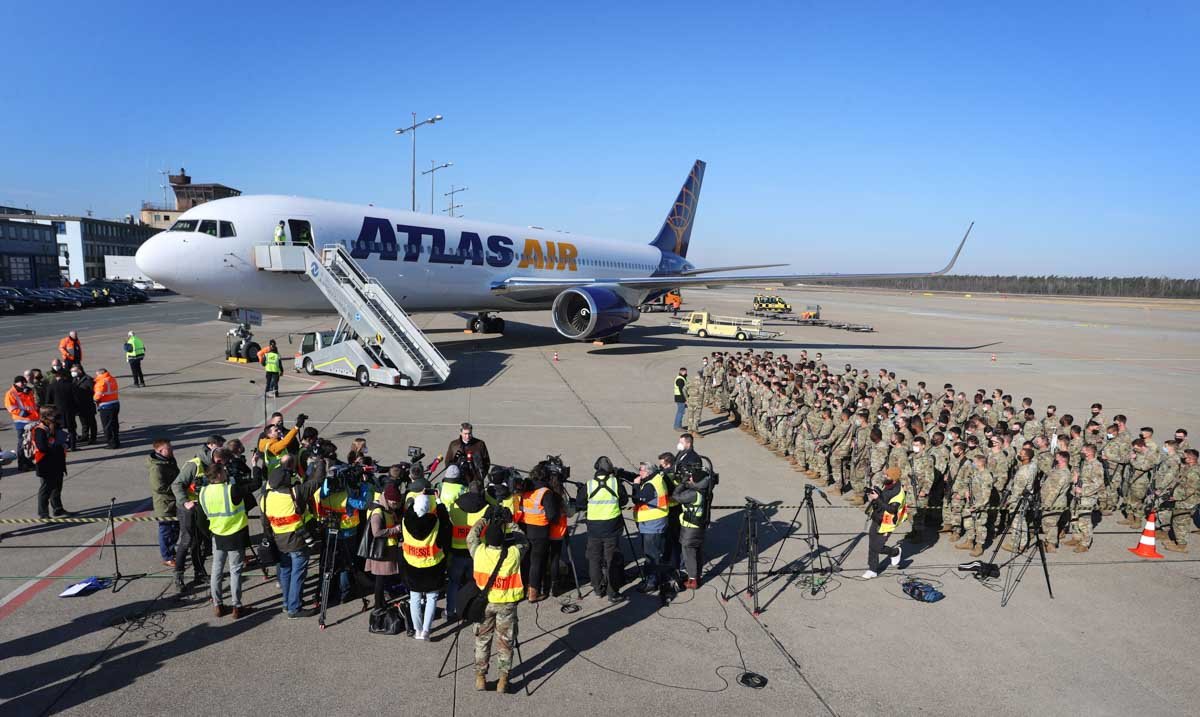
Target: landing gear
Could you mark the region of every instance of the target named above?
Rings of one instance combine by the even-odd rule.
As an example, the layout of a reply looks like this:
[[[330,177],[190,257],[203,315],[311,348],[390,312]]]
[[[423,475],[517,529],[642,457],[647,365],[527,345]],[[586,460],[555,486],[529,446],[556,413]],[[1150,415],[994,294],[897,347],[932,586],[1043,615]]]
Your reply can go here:
[[[467,321],[467,326],[468,330],[474,333],[484,333],[503,334],[505,327],[505,321],[492,313],[482,312],[473,318]]]
[[[262,346],[253,341],[253,335],[248,324],[243,323],[228,331],[226,337],[226,349],[225,353],[227,360],[240,361],[257,361],[257,355]]]

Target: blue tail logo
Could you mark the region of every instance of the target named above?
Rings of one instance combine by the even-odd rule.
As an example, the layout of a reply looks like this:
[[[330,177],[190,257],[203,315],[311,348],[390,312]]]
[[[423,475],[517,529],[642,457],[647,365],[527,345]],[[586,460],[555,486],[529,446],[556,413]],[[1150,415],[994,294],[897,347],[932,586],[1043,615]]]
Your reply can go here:
[[[702,160],[697,160],[684,183],[659,233],[651,245],[666,253],[670,253],[686,258],[706,164]]]

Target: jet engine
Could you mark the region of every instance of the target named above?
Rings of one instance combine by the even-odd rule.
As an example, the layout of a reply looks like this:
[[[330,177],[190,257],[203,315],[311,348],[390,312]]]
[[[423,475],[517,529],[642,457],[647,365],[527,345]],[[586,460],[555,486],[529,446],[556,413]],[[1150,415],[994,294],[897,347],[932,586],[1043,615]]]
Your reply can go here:
[[[588,340],[610,336],[620,331],[623,327],[639,318],[640,313],[613,290],[605,287],[584,286],[565,290],[556,297],[552,307],[552,317],[555,328],[565,337],[575,340]]]

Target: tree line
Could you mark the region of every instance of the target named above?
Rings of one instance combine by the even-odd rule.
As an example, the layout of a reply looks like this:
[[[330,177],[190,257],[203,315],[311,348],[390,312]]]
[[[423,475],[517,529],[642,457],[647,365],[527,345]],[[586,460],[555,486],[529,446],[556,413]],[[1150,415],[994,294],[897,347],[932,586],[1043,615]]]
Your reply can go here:
[[[939,291],[989,293],[1087,296],[1098,297],[1125,297],[1191,299],[1200,298],[1200,278],[1180,279],[1146,276],[1126,277],[1063,276],[947,275],[913,279],[885,279],[857,281],[852,283],[813,281],[807,283],[820,285],[853,286],[920,291]]]

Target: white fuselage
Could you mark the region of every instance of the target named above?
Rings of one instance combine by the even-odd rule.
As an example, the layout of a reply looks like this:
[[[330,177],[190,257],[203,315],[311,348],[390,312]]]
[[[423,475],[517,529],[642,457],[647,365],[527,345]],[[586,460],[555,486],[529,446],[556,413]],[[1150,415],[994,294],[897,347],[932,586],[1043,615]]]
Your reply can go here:
[[[519,301],[493,292],[493,285],[512,277],[610,279],[651,276],[663,265],[663,254],[655,247],[532,228],[524,228],[375,207],[285,196],[265,195],[222,199],[200,205],[182,214],[174,227],[149,239],[137,253],[137,264],[145,274],[181,294],[228,308],[245,308],[280,313],[332,313],[332,306],[306,276],[259,271],[253,264],[253,246],[270,243],[280,220],[286,222],[288,243],[300,241],[306,228],[315,248],[336,243],[351,249],[363,270],[382,284],[407,311],[511,311],[549,308],[554,295]]]

